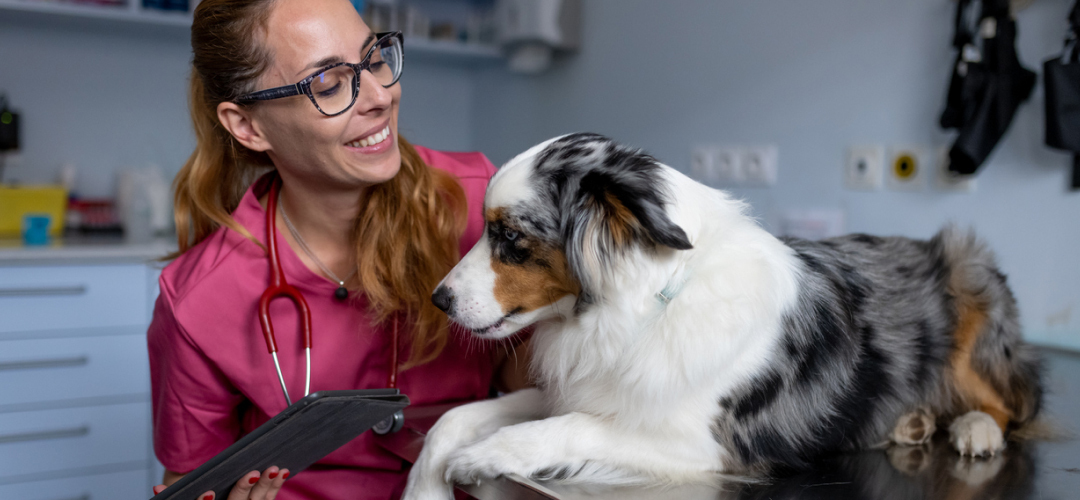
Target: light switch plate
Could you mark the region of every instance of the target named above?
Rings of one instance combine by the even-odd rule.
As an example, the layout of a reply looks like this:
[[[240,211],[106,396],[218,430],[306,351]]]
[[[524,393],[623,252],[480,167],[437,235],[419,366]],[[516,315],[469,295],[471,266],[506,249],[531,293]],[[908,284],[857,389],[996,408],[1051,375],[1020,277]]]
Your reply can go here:
[[[849,147],[845,164],[845,186],[849,189],[855,190],[872,191],[881,189],[883,177],[884,147],[880,145],[858,145]]]

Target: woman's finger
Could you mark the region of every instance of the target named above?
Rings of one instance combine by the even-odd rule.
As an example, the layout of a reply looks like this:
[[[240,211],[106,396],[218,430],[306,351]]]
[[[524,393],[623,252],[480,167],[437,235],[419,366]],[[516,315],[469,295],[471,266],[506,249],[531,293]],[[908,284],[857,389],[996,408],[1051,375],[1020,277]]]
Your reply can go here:
[[[250,494],[242,498],[253,500],[265,500],[272,497],[267,496],[272,487],[273,483],[279,479],[281,475],[278,466],[271,466],[265,470],[260,478],[252,489]]]
[[[167,488],[167,486],[163,484],[159,484],[159,485],[154,486],[152,490],[154,495],[160,494],[163,491]]]
[[[260,481],[260,475],[258,471],[251,471],[237,481],[229,495],[227,500],[248,500],[254,487]],[[204,500],[214,500],[212,498]]]
[[[287,469],[282,469],[276,479],[271,483],[271,487],[268,491],[264,500],[274,500],[287,478],[289,477],[290,473]]]

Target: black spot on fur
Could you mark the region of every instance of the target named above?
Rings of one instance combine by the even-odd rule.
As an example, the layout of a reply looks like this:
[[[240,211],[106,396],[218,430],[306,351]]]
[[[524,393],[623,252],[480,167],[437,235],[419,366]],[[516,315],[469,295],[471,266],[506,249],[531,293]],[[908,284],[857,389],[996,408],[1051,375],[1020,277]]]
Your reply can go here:
[[[575,467],[568,465],[553,466],[540,469],[530,475],[531,479],[539,481],[555,481],[568,479],[575,476],[584,468],[585,464],[580,465],[582,466]]]
[[[807,253],[801,251],[797,251],[796,255],[813,271],[819,273],[826,273],[827,269],[823,265],[818,259],[812,256]]]
[[[772,427],[762,427],[745,438],[736,434],[732,441],[737,455],[745,462],[760,462],[767,463],[770,475],[781,476],[789,474],[795,471],[806,469],[810,465],[807,455],[803,453],[791,442],[784,438],[782,434]]]
[[[871,343],[876,332],[870,327],[866,326],[860,329],[860,355],[853,371],[849,386],[843,397],[838,399],[831,415],[822,422],[817,442],[820,451],[830,450],[849,449],[855,446],[855,437],[861,433],[861,429],[870,423],[870,417],[875,414],[876,402],[891,395],[892,391],[892,383],[888,376],[888,358]]]
[[[744,420],[757,414],[771,403],[777,396],[783,386],[784,381],[780,375],[774,372],[768,372],[767,374],[759,377],[750,385],[754,388],[736,404],[733,412],[734,416],[737,420]]]
[[[881,244],[883,240],[879,237],[874,236],[860,233],[851,235],[851,240],[870,246],[877,246]]]
[[[828,307],[820,301],[814,305],[815,314],[818,319],[818,328],[809,333],[810,337],[806,345],[795,347],[793,342],[789,345],[793,348],[788,351],[797,362],[794,381],[801,385],[814,383],[830,359],[834,359],[840,353],[843,348],[845,336]],[[786,331],[792,331],[789,317]],[[786,338],[790,340],[795,335],[787,335]]]
[[[916,355],[914,371],[912,373],[912,382],[922,389],[929,381],[929,376],[931,367],[931,363],[935,360],[933,337],[934,333],[928,321],[922,320],[916,323],[917,334],[914,336],[913,341]]]

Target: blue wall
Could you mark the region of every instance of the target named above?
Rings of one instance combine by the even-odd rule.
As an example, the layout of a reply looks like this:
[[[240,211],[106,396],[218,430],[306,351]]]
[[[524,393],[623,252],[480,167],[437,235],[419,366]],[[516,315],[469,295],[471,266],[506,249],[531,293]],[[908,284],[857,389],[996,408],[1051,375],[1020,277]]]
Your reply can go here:
[[[950,42],[954,2],[943,0],[886,1],[882,0],[726,0],[589,0],[584,2],[585,30],[581,50],[538,78],[513,75],[499,69],[486,70],[476,87],[476,145],[498,163],[546,137],[579,130],[597,131],[642,147],[672,166],[687,172],[692,147],[699,144],[778,144],[780,152],[779,182],[774,188],[734,190],[750,202],[766,227],[775,227],[780,212],[821,207],[846,211],[848,231],[928,237],[949,220],[975,227],[997,252],[1017,294],[1028,336],[1041,341],[1080,347],[1080,193],[1066,192],[1068,156],[1042,147],[1043,92],[1037,90],[979,176],[976,193],[939,193],[931,188],[916,193],[847,191],[842,186],[842,167],[847,146],[866,143],[936,147],[949,144],[949,136],[936,126],[953,60]],[[1019,14],[1021,60],[1032,70],[1061,47],[1070,0],[1037,0]]]
[[[539,76],[512,75],[497,65],[479,69],[412,59],[403,81],[402,133],[422,144],[449,150],[480,149],[498,163],[550,136],[578,130],[597,131],[645,148],[674,167],[687,170],[691,148],[699,144],[777,144],[780,149],[779,183],[771,189],[740,189],[766,227],[773,228],[783,211],[819,208],[844,209],[850,231],[927,237],[948,220],[974,226],[995,247],[1016,291],[1028,334],[1039,341],[1080,347],[1080,266],[1075,256],[1080,245],[1080,195],[1066,191],[1068,156],[1042,147],[1042,91],[1037,90],[979,176],[976,193],[942,193],[931,188],[915,193],[846,191],[842,186],[842,165],[847,146],[863,144],[945,146],[951,137],[936,127],[953,58],[949,45],[954,3],[947,0],[820,0],[813,2],[794,0],[585,0],[583,46],[575,56],[559,60],[551,71]],[[108,24],[19,18],[0,12],[0,86],[23,112],[25,144],[22,165],[8,170],[11,178],[52,181],[61,163],[74,162],[80,169],[79,191],[92,196],[112,195],[116,168],[155,163],[175,173],[193,147],[184,96],[190,53],[183,30],[133,33]],[[1021,59],[1033,69],[1060,47],[1070,0],[1038,0],[1019,14]]]

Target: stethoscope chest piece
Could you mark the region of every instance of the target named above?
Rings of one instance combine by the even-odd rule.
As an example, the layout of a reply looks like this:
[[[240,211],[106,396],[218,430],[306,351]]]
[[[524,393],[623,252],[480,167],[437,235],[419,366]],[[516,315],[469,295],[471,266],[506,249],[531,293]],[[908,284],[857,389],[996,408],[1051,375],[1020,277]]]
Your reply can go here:
[[[384,435],[391,433],[395,433],[401,430],[404,425],[404,416],[402,410],[399,410],[391,416],[384,419],[371,428],[375,434]]]

